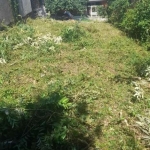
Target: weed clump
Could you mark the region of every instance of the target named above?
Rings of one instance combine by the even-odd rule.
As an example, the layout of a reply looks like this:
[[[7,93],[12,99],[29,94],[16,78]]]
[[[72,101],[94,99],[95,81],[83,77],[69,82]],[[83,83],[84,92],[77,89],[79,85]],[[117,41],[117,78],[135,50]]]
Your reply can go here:
[[[42,53],[55,53],[58,49],[59,45],[62,41],[62,40],[61,36],[55,36],[49,33],[44,35],[40,34],[37,37],[36,32],[36,30],[32,27],[28,25],[24,24],[20,24],[12,28],[8,28],[8,31],[2,34],[2,36],[0,36],[0,59],[3,60],[7,61],[12,59],[12,52],[16,50],[21,50],[20,57],[22,59],[26,59],[24,58],[30,59],[34,57],[36,57]],[[25,49],[25,53],[24,51]]]
[[[7,32],[2,33],[2,36],[0,36],[0,58],[7,60],[9,60],[11,56],[11,53],[15,45],[22,43],[27,37],[31,37],[31,39],[34,35],[35,31],[31,26],[24,24],[19,24],[19,25],[12,28],[9,28]]]
[[[75,26],[69,26],[64,28],[61,33],[62,37],[65,42],[72,42],[80,40],[82,37],[86,35],[86,32],[77,24],[73,25]]]

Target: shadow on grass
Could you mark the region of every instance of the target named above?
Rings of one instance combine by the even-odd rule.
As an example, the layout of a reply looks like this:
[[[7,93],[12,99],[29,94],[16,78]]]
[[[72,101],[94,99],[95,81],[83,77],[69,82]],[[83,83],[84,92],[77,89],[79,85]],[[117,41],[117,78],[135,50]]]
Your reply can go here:
[[[133,80],[133,78],[131,77],[124,77],[120,75],[116,75],[113,79],[116,83],[123,83],[130,84]]]
[[[35,102],[26,104],[27,103],[22,103],[22,108],[11,108],[13,107],[5,108],[0,111],[0,149],[3,150],[5,149],[9,150],[19,150],[17,149],[26,150],[24,149],[35,150],[37,149],[42,150],[89,150],[94,147],[94,138],[95,132],[99,132],[101,130],[100,127],[96,127],[94,131],[91,126],[84,121],[82,117],[86,117],[88,113],[87,104],[84,102],[77,103],[75,109],[76,114],[72,109],[72,105],[67,98],[63,96],[58,92],[54,92],[46,96],[38,96]]]
[[[113,79],[113,81],[115,81],[117,83],[122,83],[131,84],[132,82],[141,80],[141,77],[135,76],[124,77],[120,75],[116,75]]]

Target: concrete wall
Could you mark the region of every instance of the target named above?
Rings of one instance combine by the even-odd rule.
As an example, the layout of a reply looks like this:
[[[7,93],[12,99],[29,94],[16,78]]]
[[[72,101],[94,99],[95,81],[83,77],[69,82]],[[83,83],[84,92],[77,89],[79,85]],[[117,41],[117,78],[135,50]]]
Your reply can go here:
[[[18,0],[19,4],[19,12],[22,17],[24,17],[25,16],[31,12],[32,12],[31,1],[29,0]]]
[[[0,23],[5,22],[3,23],[8,24],[13,21],[13,16],[11,8],[9,1],[10,0],[0,0]]]
[[[39,0],[31,0],[31,2],[32,10],[35,11],[39,8],[40,4],[39,5]]]

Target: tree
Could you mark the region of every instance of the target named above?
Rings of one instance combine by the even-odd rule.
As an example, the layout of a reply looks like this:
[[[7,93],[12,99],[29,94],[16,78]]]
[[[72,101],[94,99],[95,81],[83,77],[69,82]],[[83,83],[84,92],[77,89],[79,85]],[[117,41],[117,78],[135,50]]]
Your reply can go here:
[[[67,10],[79,12],[82,14],[85,10],[87,5],[87,0],[45,0],[45,5],[47,10],[50,11],[51,14],[55,14],[60,11],[62,11],[66,9]]]
[[[122,22],[124,15],[127,11],[130,5],[128,0],[109,0],[108,14],[109,20],[110,22],[119,27],[120,27],[120,23]]]

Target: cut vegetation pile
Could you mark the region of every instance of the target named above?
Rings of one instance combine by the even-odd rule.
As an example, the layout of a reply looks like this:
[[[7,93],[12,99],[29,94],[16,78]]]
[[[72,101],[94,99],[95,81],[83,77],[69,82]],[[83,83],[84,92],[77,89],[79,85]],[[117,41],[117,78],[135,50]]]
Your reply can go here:
[[[128,38],[120,31],[107,23],[97,22],[87,22],[57,21],[45,19],[40,19],[32,20],[28,19],[26,24],[19,24],[0,33],[0,66],[1,70],[0,79],[0,149],[19,149],[23,150],[27,149],[54,150],[92,150],[96,149],[100,150],[141,150],[150,148],[150,114],[149,110],[150,106],[150,54],[143,48],[138,45],[132,40]]]

